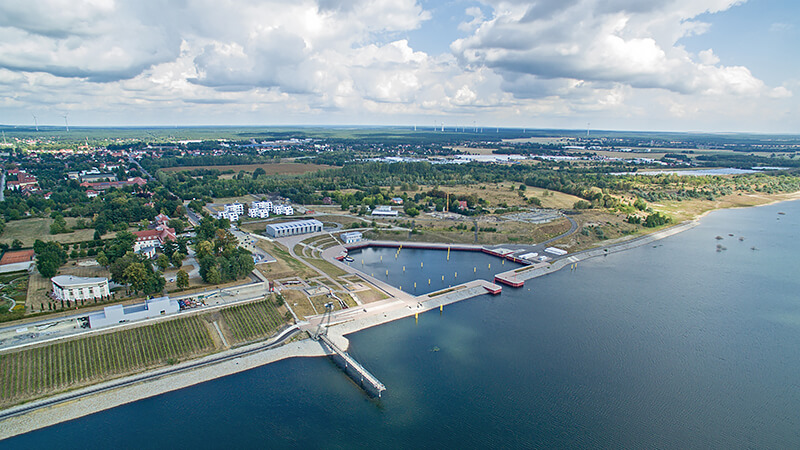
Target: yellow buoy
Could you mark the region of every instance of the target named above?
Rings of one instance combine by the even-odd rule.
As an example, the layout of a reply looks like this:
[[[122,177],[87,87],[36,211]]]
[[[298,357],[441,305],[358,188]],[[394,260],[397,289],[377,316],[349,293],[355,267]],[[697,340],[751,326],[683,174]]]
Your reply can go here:
[[[380,257],[380,261],[382,261],[382,254]]]
[[[443,305],[440,304],[440,312],[443,311]]]
[[[474,268],[474,272],[475,274],[477,269],[475,266]]]
[[[491,269],[491,265],[489,262],[488,267],[488,269]]]
[[[457,272],[454,273],[454,278],[457,278]]]
[[[403,266],[403,272],[405,272],[405,266]]]
[[[449,261],[450,253],[450,248],[448,245],[447,260],[448,261]]]
[[[388,268],[386,271],[386,275],[388,278]]]
[[[416,290],[417,285],[416,281],[415,283],[414,281],[414,287]]]
[[[431,280],[429,277],[428,284],[430,285],[431,284]]]
[[[501,265],[504,265],[505,259],[503,259],[501,263]]]
[[[423,263],[421,260],[420,267],[423,268]]]
[[[444,281],[444,275],[442,275],[442,281]]]

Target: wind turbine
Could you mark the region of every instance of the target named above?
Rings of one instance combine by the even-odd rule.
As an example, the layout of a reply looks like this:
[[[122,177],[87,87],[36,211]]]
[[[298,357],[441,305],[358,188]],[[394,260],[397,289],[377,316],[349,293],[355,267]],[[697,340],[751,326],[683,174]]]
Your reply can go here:
[[[38,132],[39,131],[38,126],[37,116],[33,114],[32,115],[34,120],[35,126],[36,131]]]
[[[63,116],[65,121],[65,124],[66,132],[69,132],[68,119],[68,114],[64,114]]]

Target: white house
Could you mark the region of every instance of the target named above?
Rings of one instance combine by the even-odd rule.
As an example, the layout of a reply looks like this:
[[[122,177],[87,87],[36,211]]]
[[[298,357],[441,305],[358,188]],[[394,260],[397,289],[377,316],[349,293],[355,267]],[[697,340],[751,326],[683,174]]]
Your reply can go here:
[[[51,278],[54,297],[58,300],[73,301],[99,299],[106,297],[110,295],[109,287],[107,278],[91,277],[81,277],[69,275],[61,275]]]

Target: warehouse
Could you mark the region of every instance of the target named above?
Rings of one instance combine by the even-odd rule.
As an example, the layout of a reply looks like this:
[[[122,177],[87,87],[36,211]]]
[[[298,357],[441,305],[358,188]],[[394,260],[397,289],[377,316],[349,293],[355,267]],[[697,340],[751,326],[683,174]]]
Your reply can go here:
[[[309,233],[320,232],[323,228],[323,224],[319,220],[313,219],[308,220],[304,220],[288,222],[276,224],[268,224],[266,227],[266,232],[268,236],[276,238]]]

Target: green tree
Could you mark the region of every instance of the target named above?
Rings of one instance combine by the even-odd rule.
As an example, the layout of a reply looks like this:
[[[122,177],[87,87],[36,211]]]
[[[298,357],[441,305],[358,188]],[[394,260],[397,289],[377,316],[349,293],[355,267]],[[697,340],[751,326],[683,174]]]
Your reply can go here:
[[[184,259],[186,255],[183,254],[179,252],[175,252],[172,256],[172,260],[171,258],[172,263],[175,267],[180,268]]]
[[[109,263],[110,263],[108,258],[105,253],[105,252],[101,251],[97,254],[96,259],[97,263],[104,267],[108,267]]]
[[[43,277],[48,278],[55,276],[59,267],[67,262],[67,255],[66,251],[59,243],[51,241],[47,243],[37,239],[34,244],[34,252],[36,256],[36,261],[37,269]]]
[[[148,281],[148,274],[143,262],[134,262],[124,269],[123,276],[127,284],[129,284],[136,294],[144,290]]]
[[[12,241],[11,248],[15,250],[21,249],[23,245],[22,241],[18,239],[15,239]]]
[[[266,175],[266,171],[263,168],[259,167],[255,169],[252,175],[253,179],[257,179],[259,176],[263,176]]]
[[[187,288],[189,285],[189,276],[187,272],[182,269],[177,272],[176,281],[176,283],[178,288],[183,289]]]
[[[160,270],[164,271],[165,270],[170,266],[170,258],[166,255],[162,253],[157,257],[156,262],[156,263]]]
[[[222,280],[221,275],[219,268],[216,265],[211,267],[208,271],[207,276],[207,282],[211,284],[220,284]]]
[[[168,222],[168,226],[175,229],[176,234],[182,234],[185,228],[185,224],[184,221],[179,218],[173,218]]]
[[[64,217],[60,215],[56,215],[53,222],[50,226],[50,234],[55,234],[68,233],[72,231],[68,228]]]

